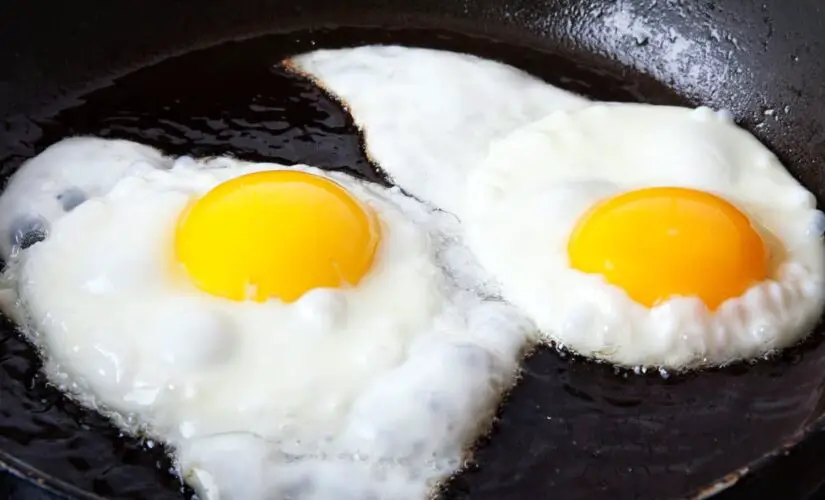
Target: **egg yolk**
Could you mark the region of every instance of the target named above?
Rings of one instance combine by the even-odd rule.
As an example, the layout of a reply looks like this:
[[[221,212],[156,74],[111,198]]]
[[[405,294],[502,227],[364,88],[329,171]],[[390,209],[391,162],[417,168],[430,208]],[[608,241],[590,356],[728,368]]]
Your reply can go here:
[[[326,178],[295,170],[278,170],[248,174],[222,183],[189,205],[179,218],[175,238],[175,254],[197,287],[211,294],[238,301],[251,299],[261,302],[273,297],[291,303],[310,290],[323,287],[333,288],[357,284],[371,268],[380,238],[379,222],[373,211],[336,183]]]
[[[649,307],[674,296],[698,296],[711,311],[727,299],[739,296],[755,283],[768,278],[768,251],[761,237],[746,216],[730,203],[710,193],[685,188],[657,187],[627,192],[597,204],[579,220],[569,240],[568,250],[571,266],[583,272],[602,274],[609,283],[621,288],[634,300]]]

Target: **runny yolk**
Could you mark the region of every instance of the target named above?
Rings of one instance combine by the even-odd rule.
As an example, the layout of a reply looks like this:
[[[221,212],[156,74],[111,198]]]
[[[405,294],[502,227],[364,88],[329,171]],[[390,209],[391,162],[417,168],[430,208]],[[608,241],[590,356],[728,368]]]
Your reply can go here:
[[[747,217],[730,203],[710,193],[686,188],[656,187],[627,192],[597,204],[579,220],[569,240],[568,250],[571,266],[583,272],[602,274],[608,282],[621,288],[634,300],[649,307],[674,296],[698,296],[712,311],[726,300],[740,295],[756,282],[766,279],[768,275],[768,252],[762,239]]]
[[[235,178],[219,185],[185,209],[179,218],[175,238],[176,257],[197,287],[211,294],[238,301],[249,299],[260,301],[275,298],[291,303],[310,290],[323,287],[339,287],[357,284],[371,268],[380,238],[379,222],[373,211],[336,183],[326,178],[295,170],[279,170],[254,173]]]

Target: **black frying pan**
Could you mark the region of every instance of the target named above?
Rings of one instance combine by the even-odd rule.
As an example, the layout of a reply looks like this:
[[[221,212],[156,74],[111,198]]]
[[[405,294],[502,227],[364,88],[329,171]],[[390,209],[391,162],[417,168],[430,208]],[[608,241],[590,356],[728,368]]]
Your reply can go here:
[[[793,173],[822,200],[825,195],[825,63],[825,7],[817,0],[700,1],[662,0],[364,0],[346,3],[329,0],[169,0],[71,1],[29,0],[0,2],[0,106],[0,160],[4,174],[66,134],[92,134],[141,140],[173,154],[236,154],[247,159],[314,163],[382,181],[360,151],[357,133],[346,113],[312,85],[271,67],[284,56],[318,47],[384,42],[426,46],[470,52],[514,64],[557,85],[600,99],[725,107],[782,157]],[[824,421],[825,350],[821,329],[804,344],[768,361],[664,379],[657,374],[633,375],[544,349],[528,359],[523,380],[508,397],[492,435],[477,445],[476,464],[445,486],[444,499],[491,499],[702,498],[718,492],[719,498],[802,498],[825,478],[825,437],[818,431]],[[0,466],[43,491],[79,497],[178,499],[191,494],[171,474],[162,449],[120,435],[102,418],[71,403],[45,384],[32,351],[5,322],[0,333]],[[213,124],[243,114],[250,130]],[[254,100],[264,101],[265,115],[246,116]],[[270,33],[242,43],[215,45],[221,41]],[[291,98],[307,95],[318,104],[311,108]],[[284,123],[295,133],[284,135]]]

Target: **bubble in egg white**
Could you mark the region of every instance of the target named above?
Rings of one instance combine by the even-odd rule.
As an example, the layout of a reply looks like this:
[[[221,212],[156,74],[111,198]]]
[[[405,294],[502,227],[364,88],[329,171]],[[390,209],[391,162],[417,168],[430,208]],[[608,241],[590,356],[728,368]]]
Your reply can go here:
[[[213,366],[224,361],[233,355],[235,333],[232,332],[232,323],[220,311],[210,310],[197,301],[184,299],[170,301],[159,305],[150,327],[154,329],[153,333],[167,337],[158,343],[164,347],[158,350],[158,357],[178,369],[188,370]],[[167,331],[176,332],[173,336],[168,335]]]
[[[87,196],[79,187],[70,187],[58,194],[57,198],[60,202],[64,211],[69,212],[87,200]]]
[[[822,211],[816,210],[813,214],[806,234],[811,237],[823,237],[825,234],[825,215]]]
[[[317,334],[323,334],[333,331],[336,325],[346,325],[347,303],[345,299],[339,292],[329,289],[315,289],[304,294],[295,304],[306,325]]]
[[[48,236],[49,230],[49,222],[44,218],[37,215],[26,215],[15,219],[10,228],[11,236],[11,243],[16,250],[25,249],[38,242],[43,240]]]
[[[179,168],[199,168],[200,165],[198,163],[193,157],[186,155],[177,158],[174,163],[174,167]]]

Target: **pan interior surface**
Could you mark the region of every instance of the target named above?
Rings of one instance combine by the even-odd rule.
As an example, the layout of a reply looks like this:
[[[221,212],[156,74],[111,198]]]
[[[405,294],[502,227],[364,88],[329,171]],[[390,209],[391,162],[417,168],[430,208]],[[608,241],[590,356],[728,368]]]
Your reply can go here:
[[[803,345],[767,361],[688,375],[634,374],[569,356],[549,348],[539,349],[527,360],[522,380],[506,399],[493,432],[476,446],[475,463],[444,486],[443,499],[568,498],[673,498],[686,496],[793,441],[824,412],[825,355],[818,332]],[[337,28],[308,30],[263,36],[198,50],[131,72],[76,99],[53,100],[39,109],[9,117],[0,151],[0,164],[6,177],[23,161],[65,136],[85,134],[134,140],[160,149],[168,154],[205,156],[231,154],[245,160],[313,164],[324,168],[340,169],[379,183],[387,182],[363,154],[357,129],[343,108],[310,83],[274,67],[284,57],[307,50],[374,43],[395,43],[467,52],[512,64],[557,85],[595,99],[677,105],[722,104],[722,97],[697,95],[697,87],[657,79],[610,58],[573,50],[550,50],[436,29],[399,29]],[[74,405],[46,383],[33,350],[4,321],[0,335],[0,449],[50,475],[103,497],[178,499],[192,494],[172,473],[172,465],[160,444],[124,436],[99,415]],[[788,147],[793,139],[771,132],[794,126],[784,106],[758,116],[745,111],[749,103],[728,102],[730,109],[780,153],[795,175],[822,199],[824,184],[814,184],[822,175],[807,165],[813,152]],[[641,30],[631,42],[642,47],[653,42],[654,35]]]

